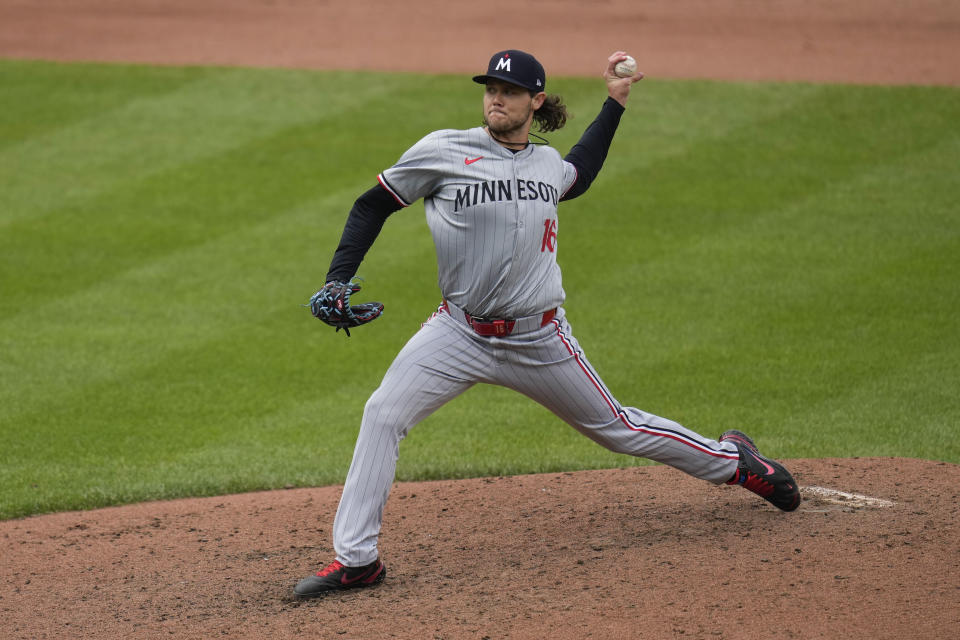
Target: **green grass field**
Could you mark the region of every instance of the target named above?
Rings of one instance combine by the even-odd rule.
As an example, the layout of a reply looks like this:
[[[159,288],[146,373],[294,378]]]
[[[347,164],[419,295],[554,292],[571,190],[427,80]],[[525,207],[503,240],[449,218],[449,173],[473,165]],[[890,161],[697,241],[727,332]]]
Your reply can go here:
[[[420,203],[393,216],[360,271],[367,283],[359,298],[385,302],[385,316],[348,339],[319,323],[301,306],[321,283],[350,205],[412,143],[434,128],[468,128],[480,123],[480,88],[460,76],[63,64],[0,60],[0,366],[0,518],[145,500],[343,482],[365,400],[400,347],[439,303],[433,249]],[[960,462],[960,91],[951,88],[834,86],[646,80],[637,86],[603,172],[587,196],[562,206],[559,243],[571,322],[588,355],[621,401],[677,420],[712,436],[729,427],[745,428],[775,457],[901,456]],[[633,466],[646,462],[608,453],[525,399],[502,389],[477,387],[419,425],[402,445],[398,480]],[[555,79],[550,90],[563,94],[575,117],[564,131],[545,136],[565,154],[597,111],[606,93],[599,79]]]

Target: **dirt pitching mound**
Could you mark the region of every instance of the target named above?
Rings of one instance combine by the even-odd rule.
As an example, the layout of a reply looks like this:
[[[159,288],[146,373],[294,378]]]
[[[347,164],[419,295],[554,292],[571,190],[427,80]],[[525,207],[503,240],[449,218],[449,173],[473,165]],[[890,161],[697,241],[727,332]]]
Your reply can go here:
[[[389,577],[378,587],[299,603],[290,596],[295,582],[331,559],[330,527],[339,497],[339,487],[305,489],[126,506],[95,511],[64,513],[0,523],[3,638],[12,638],[438,638],[757,638],[759,629],[775,630],[779,638],[953,638],[960,622],[960,465],[903,459],[790,460],[806,500],[796,512],[784,514],[740,487],[715,487],[663,466],[515,477],[395,484],[386,513],[381,548]]]

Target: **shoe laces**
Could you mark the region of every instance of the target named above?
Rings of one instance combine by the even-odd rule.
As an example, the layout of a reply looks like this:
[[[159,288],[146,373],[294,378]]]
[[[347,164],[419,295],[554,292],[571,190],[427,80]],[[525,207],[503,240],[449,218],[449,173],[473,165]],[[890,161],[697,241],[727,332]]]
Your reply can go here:
[[[342,569],[346,567],[336,559],[332,563],[323,569],[317,572],[317,577],[325,577]]]

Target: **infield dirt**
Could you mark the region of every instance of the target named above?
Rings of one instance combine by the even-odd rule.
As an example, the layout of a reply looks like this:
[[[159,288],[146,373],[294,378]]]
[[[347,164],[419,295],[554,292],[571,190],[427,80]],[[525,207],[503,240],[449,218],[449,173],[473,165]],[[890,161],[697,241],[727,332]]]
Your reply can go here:
[[[711,486],[664,467],[395,484],[385,516],[382,550],[390,575],[379,588],[299,603],[291,598],[292,584],[332,558],[330,531],[340,486],[156,503],[42,516],[0,523],[0,637],[5,638],[511,638],[758,638],[766,631],[779,638],[955,638],[960,624],[960,466],[909,459],[788,460],[807,498],[798,511],[785,515],[740,488]],[[629,50],[649,77],[960,85],[960,3],[943,0],[687,0],[654,2],[547,0],[478,3],[312,2],[305,0],[0,0],[0,57],[472,73],[498,48],[517,47],[535,52],[551,74],[595,75],[614,49]],[[812,487],[858,494],[889,502],[865,504]]]

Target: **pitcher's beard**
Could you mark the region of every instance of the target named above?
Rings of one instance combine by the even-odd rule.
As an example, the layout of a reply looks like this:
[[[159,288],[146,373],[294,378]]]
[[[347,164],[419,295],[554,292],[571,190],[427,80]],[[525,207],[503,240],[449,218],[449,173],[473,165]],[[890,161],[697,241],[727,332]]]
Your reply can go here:
[[[512,134],[523,131],[524,128],[529,119],[533,110],[531,107],[522,119],[510,120],[497,125],[492,124],[485,116],[483,120],[484,124],[490,132],[501,138],[509,138]]]
[[[500,138],[509,138],[512,134],[522,131],[522,125],[513,126],[515,125],[498,126],[492,125],[484,119],[484,123],[490,133],[494,134]]]

